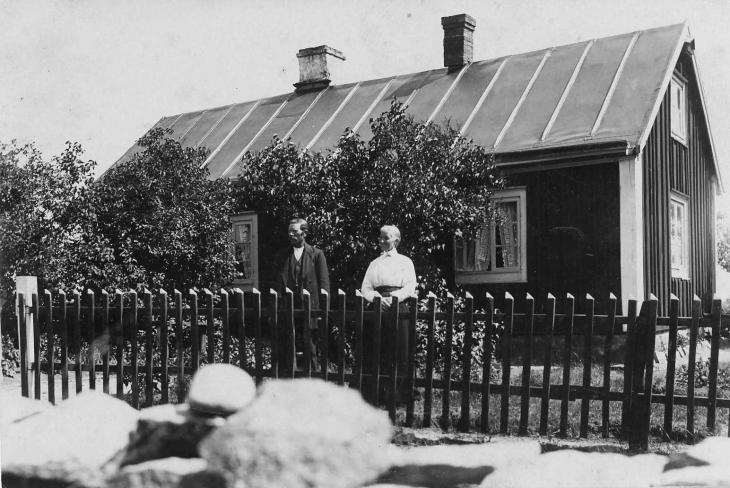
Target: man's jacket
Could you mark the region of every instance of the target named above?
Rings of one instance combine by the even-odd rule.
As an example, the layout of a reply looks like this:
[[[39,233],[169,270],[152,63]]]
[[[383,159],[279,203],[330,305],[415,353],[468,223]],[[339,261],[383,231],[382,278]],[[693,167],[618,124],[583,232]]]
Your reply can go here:
[[[310,302],[313,309],[317,309],[321,306],[319,302],[320,288],[330,292],[329,274],[325,256],[322,250],[305,243],[301,261],[301,286],[302,290],[306,289],[310,294]],[[274,289],[280,294],[280,300],[284,299],[286,286],[297,292],[293,282],[294,276],[292,264],[294,263],[293,248],[289,247],[280,252],[275,260],[276,266]]]

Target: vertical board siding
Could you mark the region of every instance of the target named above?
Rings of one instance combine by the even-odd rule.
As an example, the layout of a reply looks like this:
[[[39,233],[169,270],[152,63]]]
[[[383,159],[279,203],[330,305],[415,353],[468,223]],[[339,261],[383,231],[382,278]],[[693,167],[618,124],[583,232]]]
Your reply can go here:
[[[714,190],[713,185],[714,169],[695,76],[688,56],[684,53],[675,70],[687,79],[686,87],[688,116],[686,145],[674,139],[671,134],[670,91],[666,92],[643,153],[644,175],[644,272],[646,293],[653,293],[659,298],[659,314],[667,314],[671,293],[679,298],[679,315],[686,316],[691,312],[693,294],[697,294],[706,305],[710,303],[715,289],[714,236]],[[669,203],[672,190],[688,196],[689,208],[689,279],[674,278],[671,274],[671,259],[669,219]]]

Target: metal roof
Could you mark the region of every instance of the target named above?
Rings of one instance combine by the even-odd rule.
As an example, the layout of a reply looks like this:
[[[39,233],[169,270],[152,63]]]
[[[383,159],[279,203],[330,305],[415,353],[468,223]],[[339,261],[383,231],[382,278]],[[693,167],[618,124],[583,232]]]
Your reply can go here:
[[[278,96],[162,118],[154,127],[168,127],[183,145],[192,147],[207,146],[211,152],[206,162],[211,178],[236,176],[238,162],[245,152],[260,150],[270,143],[275,134],[283,138],[289,137],[303,148],[318,151],[333,147],[346,128],[351,128],[367,140],[371,135],[368,119],[388,109],[394,98],[406,104],[408,112],[418,120],[439,123],[447,121],[465,136],[498,154],[624,141],[628,150],[644,146],[684,43],[691,40],[686,23],[668,26],[471,63],[451,73],[446,68],[328,87],[316,92],[283,94]],[[124,161],[140,148],[133,146],[118,161]]]

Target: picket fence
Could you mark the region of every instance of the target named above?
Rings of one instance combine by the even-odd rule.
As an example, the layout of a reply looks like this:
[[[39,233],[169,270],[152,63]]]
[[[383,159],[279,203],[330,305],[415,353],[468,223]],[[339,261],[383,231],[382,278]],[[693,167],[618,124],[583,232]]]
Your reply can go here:
[[[302,308],[295,309],[291,290],[280,296],[271,289],[264,307],[260,291],[222,290],[216,294],[206,289],[188,294],[159,292],[73,293],[43,291],[42,296],[18,294],[12,320],[18,320],[23,396],[30,396],[31,377],[36,399],[41,397],[42,373],[47,375],[48,400],[56,403],[54,376],[60,372],[63,400],[69,396],[69,372],[74,371],[76,392],[83,391],[82,371],[88,371],[88,388],[97,389],[97,371],[101,374],[103,391],[109,393],[110,377],[116,375],[116,395],[137,407],[170,402],[170,376],[177,377],[174,388],[178,401],[185,398],[186,381],[180,381],[204,363],[233,361],[251,373],[258,383],[270,377],[317,377],[359,390],[375,404],[385,403],[393,421],[405,400],[405,415],[397,418],[407,426],[431,426],[434,420],[444,429],[455,427],[462,431],[510,433],[510,400],[519,397],[518,435],[528,435],[531,397],[540,400],[538,435],[569,436],[569,404],[580,402],[579,437],[588,437],[592,402],[601,402],[600,433],[604,437],[617,428],[633,449],[647,449],[652,420],[652,404],[663,404],[663,432],[684,429],[694,437],[696,407],[706,407],[706,428],[714,433],[718,409],[730,408],[730,399],[718,397],[718,364],[721,330],[727,330],[730,316],[722,315],[720,300],[713,301],[710,314],[703,313],[701,299],[694,297],[691,317],[678,317],[679,298],[671,296],[669,317],[657,317],[657,297],[651,296],[638,307],[637,301],[629,301],[626,315],[617,315],[617,297],[610,295],[604,315],[595,314],[595,300],[588,294],[583,301],[583,313],[576,313],[574,296],[566,295],[563,313],[556,313],[556,298],[549,293],[542,313],[536,313],[534,297],[527,294],[523,313],[515,313],[514,298],[506,293],[501,310],[495,308],[495,300],[489,293],[479,302],[480,310],[475,312],[475,299],[468,292],[460,301],[449,293],[443,301],[431,293],[424,301],[409,300],[409,312],[402,312],[395,299],[390,311],[382,312],[379,298],[368,308],[359,292],[350,297],[340,290],[333,305],[327,292],[321,291],[319,310],[313,310],[305,293]],[[382,344],[380,329],[387,317],[391,325],[406,317],[409,324],[409,353],[404,382],[396,358],[398,335],[393,328],[392,340]],[[712,335],[707,397],[695,396],[695,366],[699,331]],[[668,332],[668,358],[666,368],[666,392],[661,394],[652,393],[656,333]],[[690,330],[686,395],[675,395],[675,382],[678,330]],[[290,366],[296,363],[294,334],[301,333],[307,345],[313,328],[319,329],[319,369],[313,371],[309,347],[304,348],[302,370],[280,364],[282,356]],[[590,382],[597,338],[602,338],[603,381],[599,386]],[[481,381],[473,381],[472,371],[475,355],[491,358],[494,338],[500,353],[497,359],[481,361]],[[582,382],[578,385],[571,380],[571,357],[582,352]],[[611,368],[623,363],[623,391],[611,390]],[[563,384],[551,384],[550,373],[559,352]],[[610,402],[621,404],[621,426],[610,425]],[[672,425],[676,405],[686,406],[686,426]],[[464,332],[455,366],[450,353],[457,329]],[[542,386],[530,386],[531,370],[543,363]],[[549,411],[559,402],[559,425],[549,425]],[[26,312],[35,320],[34,337],[26,337]],[[452,415],[452,392],[461,392],[460,409]],[[363,325],[373,323],[373,340],[363,340]],[[388,361],[371,361],[374,371],[363,371],[368,358],[381,358],[381,349]],[[513,365],[522,367],[520,384],[512,384]],[[622,357],[616,357],[616,343],[621,335],[626,343]],[[31,346],[37,361],[27,365],[26,349]],[[501,383],[492,382],[492,369],[501,370]],[[425,352],[417,353],[416,340],[425,340]],[[124,393],[124,376],[131,382],[131,392]],[[498,421],[490,421],[491,410],[499,410]],[[41,336],[45,336],[45,357],[41,358]],[[91,346],[82,354],[82,336]],[[562,350],[557,352],[557,337],[562,337]],[[423,412],[416,423],[416,403]],[[170,358],[169,343],[174,344],[174,358]],[[336,345],[334,357],[330,358],[331,343]],[[437,341],[437,333],[443,333],[443,342]],[[433,413],[438,399],[441,411]],[[1,317],[8,321],[7,307]]]

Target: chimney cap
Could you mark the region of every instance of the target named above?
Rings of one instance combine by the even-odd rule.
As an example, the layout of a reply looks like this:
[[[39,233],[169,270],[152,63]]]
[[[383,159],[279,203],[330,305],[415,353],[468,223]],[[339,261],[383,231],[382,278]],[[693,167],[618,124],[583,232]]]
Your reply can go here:
[[[328,54],[334,57],[344,61],[346,59],[344,54],[340,51],[324,44],[319,46],[301,49],[296,54],[297,58],[319,55],[324,55]]]
[[[441,23],[443,28],[462,26],[472,31],[476,28],[476,21],[473,17],[465,13],[455,15],[443,17],[441,19]]]

